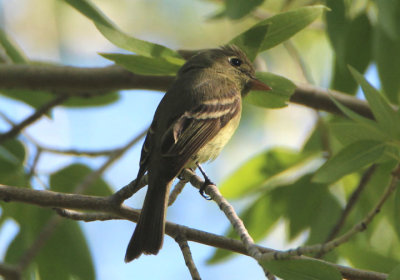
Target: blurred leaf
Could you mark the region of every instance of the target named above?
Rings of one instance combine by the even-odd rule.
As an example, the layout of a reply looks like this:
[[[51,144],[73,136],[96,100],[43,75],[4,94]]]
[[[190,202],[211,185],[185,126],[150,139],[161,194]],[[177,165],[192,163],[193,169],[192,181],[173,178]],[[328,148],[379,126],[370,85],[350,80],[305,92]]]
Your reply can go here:
[[[300,259],[296,260],[289,260],[269,261],[265,261],[259,262],[262,266],[273,274],[285,280],[314,280],[318,279],[331,280],[341,280],[342,278],[340,272],[335,268],[327,264],[320,261],[307,259]]]
[[[381,142],[389,140],[390,139],[381,133],[377,133],[376,129],[369,126],[351,121],[337,121],[339,122],[334,122],[330,124],[330,128],[335,137],[344,145],[348,145],[355,142],[363,140],[373,140]]]
[[[381,255],[369,247],[359,246],[353,242],[349,242],[340,246],[339,250],[342,256],[347,260],[354,266],[361,269],[366,269],[385,273],[389,272],[395,268],[399,263],[398,261],[386,256]]]
[[[67,3],[72,6],[84,15],[96,23],[98,23],[111,28],[113,27],[113,23],[95,6],[89,1],[85,0],[63,0]]]
[[[325,2],[327,6],[330,10],[325,14],[326,24],[326,30],[332,45],[335,50],[335,54],[341,55],[344,53],[345,41],[346,37],[344,36],[347,32],[347,29],[349,24],[349,20],[346,16],[346,8],[344,0],[326,0]]]
[[[50,177],[50,182],[51,190],[54,191],[72,193],[79,184],[82,183],[86,176],[90,175],[94,171],[85,165],[81,164],[72,164],[54,173]],[[112,188],[101,178],[96,180],[85,190],[85,194],[101,196],[106,196],[112,194]]]
[[[289,224],[289,240],[292,240],[300,234],[304,230],[310,227],[316,220],[318,215],[324,207],[323,201],[330,197],[331,195],[324,184],[315,183],[311,182],[312,175],[307,174],[292,184],[279,187],[281,188],[286,188],[285,198],[287,201],[286,205],[287,209],[284,215],[287,216]],[[335,216],[331,216],[336,212],[334,209],[329,209],[333,212],[324,213],[328,215],[324,217],[325,221],[328,220],[332,223]],[[326,236],[320,236],[322,239],[326,237]]]
[[[333,97],[331,95],[331,99],[340,110],[348,117],[363,126],[367,129],[374,133],[378,136],[384,138],[389,137],[389,135],[387,135],[385,131],[381,131],[383,130],[378,126],[377,122],[366,118],[354,112],[343,105]]]
[[[390,273],[388,276],[387,280],[396,280],[400,279],[400,265],[397,265]]]
[[[27,275],[31,275],[33,271],[38,270],[41,280],[50,280],[54,279],[69,280],[73,277],[77,277],[80,279],[94,279],[94,268],[87,245],[82,232],[76,221],[61,220],[60,224],[56,225],[56,229],[40,251],[28,269],[24,271],[24,279],[30,279]],[[10,203],[3,206],[3,214],[11,218],[17,222],[20,228],[16,237],[12,242],[7,250],[5,261],[8,263],[18,263],[19,260],[36,239],[51,216],[52,212],[51,210],[25,204],[20,204]]]
[[[264,152],[252,158],[245,163],[221,184],[220,191],[227,198],[238,198],[247,195],[261,187],[263,183],[272,177],[299,163],[306,158],[306,154],[301,154],[295,151],[282,148],[275,148],[275,149]]]
[[[396,231],[398,236],[400,237],[400,219],[398,218],[398,214],[400,211],[400,182],[399,182],[396,188],[396,190],[394,196],[394,205],[393,209],[394,215],[394,221],[393,225]]]
[[[277,210],[279,207],[279,203],[277,204],[273,201],[268,193],[263,193],[259,198],[243,211],[240,215],[241,220],[244,222],[245,226],[248,231],[250,235],[256,242],[260,240],[268,234],[272,227],[278,220],[282,211]],[[215,264],[223,261],[234,254],[232,251],[220,249],[216,249],[211,257],[207,261],[208,264]],[[230,238],[238,238],[237,234],[230,225],[228,232],[224,235]]]
[[[350,70],[353,76],[356,80],[361,86],[363,90],[364,94],[377,121],[384,131],[389,135],[391,135],[397,139],[400,139],[400,118],[395,111],[389,104],[385,99],[375,88],[371,86],[367,80],[359,73],[354,68],[350,67]]]
[[[259,6],[265,1],[263,0],[227,0],[223,2],[225,6],[223,10],[216,15],[211,18],[218,18],[224,16],[234,20],[237,20],[247,15]]]
[[[396,40],[400,35],[400,19],[399,15],[400,9],[400,3],[396,0],[377,0],[376,2],[378,9],[378,24],[382,29],[391,39]]]
[[[24,170],[25,148],[21,142],[15,139],[5,141],[0,144],[0,184],[18,185],[26,182]]]
[[[343,23],[342,28],[337,28],[337,23],[331,28],[328,27],[330,22],[328,19],[333,18],[327,16],[328,30],[328,34],[332,34],[331,41],[335,49],[335,65],[332,82],[332,88],[343,92],[355,94],[357,87],[357,85],[350,75],[347,65],[351,65],[360,72],[363,73],[366,69],[371,59],[372,37],[372,28],[368,16],[364,13],[362,13],[352,20],[347,20]],[[342,17],[333,17],[337,20]],[[332,9],[332,13],[334,13],[336,9]],[[335,2],[342,2],[340,1],[332,1]]]
[[[21,101],[28,105],[32,106],[33,108],[37,109],[54,98],[54,94],[45,91],[35,90],[1,89],[0,94],[6,96],[15,100]],[[118,93],[108,93],[101,96],[92,97],[88,98],[80,97],[71,97],[68,101],[63,103],[62,106],[73,107],[92,106],[96,106],[107,105],[116,101],[120,98]],[[22,52],[19,51],[17,47],[13,45],[13,44],[2,29],[0,27],[0,43],[6,51],[6,52],[14,63],[28,64],[29,62]]]
[[[28,105],[29,105],[36,109],[40,107],[47,102],[51,100],[54,96],[47,92],[43,91],[19,90],[5,90],[0,90],[0,94],[6,96],[15,100],[21,101]],[[10,58],[12,62],[20,64],[28,64],[29,62],[25,56],[18,48],[8,37],[4,30],[0,28],[0,43]]]
[[[1,45],[4,49],[6,53],[13,63],[23,63],[23,64],[27,63],[27,60],[20,50],[18,50],[18,48],[11,40],[7,35],[1,27],[0,29],[0,43]]]
[[[314,182],[327,183],[332,183],[339,179],[345,175],[356,171],[367,165],[378,161],[382,156],[385,150],[385,144],[380,142],[369,140],[364,140],[355,142],[344,148],[326,162],[315,174],[313,180]]]
[[[177,59],[181,57],[178,53],[164,46],[135,38],[126,34],[118,29],[101,11],[88,0],[64,0],[84,15],[94,22],[99,31],[112,43],[121,48],[146,57],[156,57],[160,58],[173,57]]]
[[[28,105],[29,105],[36,109],[40,108],[42,106],[49,101],[55,97],[50,92],[40,91],[22,90],[14,89],[2,90],[4,89],[0,90],[0,94],[6,96],[15,100],[21,101]]]
[[[273,47],[287,40],[298,32],[305,28],[321,15],[324,10],[326,10],[326,7],[321,5],[315,5],[301,8],[291,11],[278,14],[260,22],[256,25],[264,25],[268,24],[269,26],[268,32],[260,49],[260,52],[264,51]]]
[[[142,56],[135,55],[115,54],[106,54],[104,53],[100,55],[105,58],[113,61],[117,64],[125,68],[130,71],[138,74],[147,75],[175,75],[181,66],[170,62],[165,59],[161,58],[154,58]]]
[[[390,38],[382,28],[378,24],[375,29],[374,44],[374,54],[377,66],[380,79],[384,92],[392,104],[399,104],[400,97],[400,56],[398,55],[398,51],[400,48],[400,36],[395,39]]]
[[[335,225],[339,217],[342,212],[342,208],[339,202],[329,190],[325,188],[325,191],[321,197],[319,203],[318,207],[314,212],[313,217],[310,224],[310,233],[306,243],[309,245],[323,243],[325,242],[331,230]],[[305,201],[310,201],[307,197]]]
[[[109,92],[111,93],[106,93],[101,95],[93,96],[88,95],[88,97],[71,97],[65,102],[64,102],[62,106],[67,107],[89,107],[102,106],[114,103],[120,99],[120,94],[117,92]]]
[[[233,44],[237,46],[244,51],[250,60],[253,61],[256,57],[260,49],[262,43],[268,31],[269,26],[266,24],[264,25],[256,25],[242,33],[230,41],[229,44]]]
[[[281,76],[266,72],[257,72],[256,75],[259,80],[265,83],[270,86],[273,90],[265,91],[251,91],[245,99],[246,102],[257,106],[268,108],[279,108],[287,106],[287,102],[288,103],[291,96],[294,92],[296,88],[295,84],[289,80]]]
[[[38,255],[37,257],[37,261],[40,279],[45,280],[51,280],[55,279],[59,280],[84,279],[95,279],[94,264],[93,265],[90,252],[82,230],[76,221],[67,220],[63,220],[52,235]]]

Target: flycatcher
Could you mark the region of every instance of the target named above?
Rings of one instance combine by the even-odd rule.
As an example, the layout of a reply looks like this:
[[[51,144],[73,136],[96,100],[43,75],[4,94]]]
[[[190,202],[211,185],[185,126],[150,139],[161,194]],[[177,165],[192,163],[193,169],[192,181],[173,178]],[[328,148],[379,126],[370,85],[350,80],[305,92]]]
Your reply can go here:
[[[165,227],[166,210],[171,184],[184,168],[196,168],[197,164],[215,159],[237,128],[241,115],[242,99],[251,89],[260,90],[270,90],[270,87],[255,78],[255,71],[250,61],[242,51],[235,46],[226,46],[221,48],[206,50],[190,58],[180,69],[175,80],[170,87],[159,104],[142,148],[139,171],[136,180],[137,185],[147,171],[148,177],[148,189],[138,222],[126,252],[125,263],[137,258],[142,254],[157,254],[162,246]]]

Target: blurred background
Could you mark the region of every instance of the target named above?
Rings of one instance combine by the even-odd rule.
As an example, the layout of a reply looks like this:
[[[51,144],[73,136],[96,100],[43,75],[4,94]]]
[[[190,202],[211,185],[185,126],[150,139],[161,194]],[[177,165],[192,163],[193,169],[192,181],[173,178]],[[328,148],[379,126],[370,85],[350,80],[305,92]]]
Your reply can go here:
[[[310,4],[317,4],[321,1],[266,1],[254,12],[243,18],[218,17],[218,13],[224,9],[224,2],[216,0],[93,0],[92,2],[118,26],[127,33],[138,38],[161,44],[174,49],[193,49],[214,48],[226,43],[258,21],[274,14]],[[51,0],[0,0],[0,26],[30,60],[65,65],[96,67],[112,64],[97,54],[104,52],[124,52],[107,41],[89,20],[63,1]],[[121,146],[148,127],[158,103],[163,96],[161,92],[138,90],[121,91],[118,101],[108,105],[88,108],[57,107],[50,116],[42,118],[23,132],[22,138],[29,137],[45,146],[63,149],[71,148],[92,151],[110,149]],[[277,110],[269,110],[245,104],[240,128],[218,158],[204,167],[211,178],[218,184],[244,162],[264,150],[273,147],[284,147],[300,151],[316,122],[318,113],[307,108],[291,104],[285,108]],[[134,224],[126,221],[107,221],[103,222],[80,223],[93,260],[96,279],[190,279],[178,246],[170,237],[166,236],[163,250],[156,256],[144,256],[126,265],[123,260],[127,244],[134,229]],[[324,29],[324,22],[321,18],[296,35],[286,44],[282,44],[262,54],[269,72],[281,75],[297,83],[308,83],[325,88],[329,88],[332,74],[333,52]],[[187,186],[173,206],[169,208],[167,219],[173,222],[217,234],[224,234],[230,225],[215,203],[203,199],[193,187]],[[213,254],[214,248],[190,242],[195,263],[204,279],[264,279],[263,272],[252,259],[242,256],[236,256],[225,262],[211,266],[206,262]],[[104,157],[90,158],[44,153],[37,167],[38,176],[31,180],[35,188],[49,188],[49,175],[73,163],[85,164],[95,169],[104,162]],[[105,172],[103,178],[113,189],[118,190],[136,177],[142,141],[131,149]],[[269,235],[260,244],[276,249],[281,249],[296,245],[307,237],[307,230],[295,240],[288,244],[285,221],[278,221]],[[19,123],[34,111],[32,107],[0,95],[0,111],[15,123]],[[4,259],[7,248],[18,232],[20,226],[11,219],[7,219],[0,230],[0,258]],[[140,208],[145,194],[144,189],[124,203],[135,208]],[[0,117],[0,130],[6,131],[11,126]],[[244,205],[243,201],[232,201],[239,213]],[[368,73],[372,79],[377,76],[371,67]],[[28,152],[27,163],[32,162],[34,156]],[[368,1],[357,1],[361,8]],[[28,145],[25,149],[34,149]]]

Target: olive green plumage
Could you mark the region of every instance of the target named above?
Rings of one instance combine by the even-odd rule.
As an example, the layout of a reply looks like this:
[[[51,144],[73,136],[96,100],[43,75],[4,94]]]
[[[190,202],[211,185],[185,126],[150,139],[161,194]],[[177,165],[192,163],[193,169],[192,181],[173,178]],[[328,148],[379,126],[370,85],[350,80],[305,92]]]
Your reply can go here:
[[[125,261],[129,262],[143,254],[157,254],[162,246],[165,224],[165,218],[170,188],[173,180],[184,168],[190,167],[195,168],[196,164],[215,159],[234,132],[238,126],[241,114],[242,98],[252,88],[268,91],[269,87],[254,78],[255,71],[250,61],[240,49],[234,46],[226,46],[221,48],[203,51],[189,59],[180,69],[175,80],[161,101],[155,113],[153,121],[147,135],[142,150],[139,170],[136,183],[140,181],[144,174],[148,172],[148,189],[139,220],[126,252]]]

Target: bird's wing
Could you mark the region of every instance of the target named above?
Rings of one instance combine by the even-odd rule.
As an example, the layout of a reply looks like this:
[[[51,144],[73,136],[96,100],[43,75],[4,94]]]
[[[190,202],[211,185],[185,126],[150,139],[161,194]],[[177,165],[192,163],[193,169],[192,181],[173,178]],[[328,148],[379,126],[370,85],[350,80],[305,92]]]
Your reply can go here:
[[[136,179],[138,184],[141,179],[148,169],[149,167],[149,158],[151,153],[151,149],[153,144],[155,131],[157,125],[155,120],[154,119],[146,135],[146,137],[144,143],[142,147],[138,174]]]
[[[169,157],[174,161],[176,168],[182,168],[190,159],[194,155],[207,143],[232,119],[240,112],[240,92],[231,92],[231,94],[225,94],[224,97],[217,97],[204,101],[197,106],[185,112],[175,121],[171,125],[162,138],[161,150],[163,157]]]

